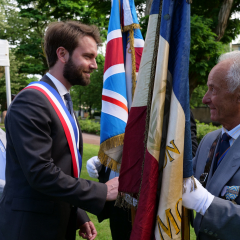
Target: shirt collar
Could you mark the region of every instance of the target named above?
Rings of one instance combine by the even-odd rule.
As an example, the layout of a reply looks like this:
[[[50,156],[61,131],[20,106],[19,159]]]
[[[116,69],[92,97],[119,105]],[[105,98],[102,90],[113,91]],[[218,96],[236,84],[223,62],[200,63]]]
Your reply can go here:
[[[61,82],[48,72],[48,73],[45,74],[52,80],[52,81],[56,87],[61,97],[65,95],[67,93],[69,93],[66,88]]]
[[[229,131],[223,127],[222,128],[222,134],[226,132],[227,134],[231,136],[234,140],[236,140],[240,134],[240,124],[236,126],[236,127]]]

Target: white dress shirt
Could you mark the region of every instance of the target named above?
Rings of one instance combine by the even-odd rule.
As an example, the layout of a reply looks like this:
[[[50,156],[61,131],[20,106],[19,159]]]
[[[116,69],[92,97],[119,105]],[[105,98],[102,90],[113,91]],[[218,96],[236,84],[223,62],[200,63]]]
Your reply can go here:
[[[65,105],[66,107],[66,101],[64,97],[65,94],[69,92],[63,84],[48,72],[48,73],[45,74],[49,77],[56,87],[61,97],[62,98]],[[74,119],[77,129],[77,146],[79,149],[79,131],[78,126],[76,121],[78,120],[76,119],[75,118],[75,114],[73,118]]]

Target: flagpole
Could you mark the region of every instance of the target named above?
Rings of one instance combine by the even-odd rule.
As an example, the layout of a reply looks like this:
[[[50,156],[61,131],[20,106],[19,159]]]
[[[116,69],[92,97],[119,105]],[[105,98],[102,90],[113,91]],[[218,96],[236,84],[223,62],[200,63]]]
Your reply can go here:
[[[182,207],[182,223],[181,228],[182,240],[190,240],[190,225],[189,214],[189,210],[184,207]]]

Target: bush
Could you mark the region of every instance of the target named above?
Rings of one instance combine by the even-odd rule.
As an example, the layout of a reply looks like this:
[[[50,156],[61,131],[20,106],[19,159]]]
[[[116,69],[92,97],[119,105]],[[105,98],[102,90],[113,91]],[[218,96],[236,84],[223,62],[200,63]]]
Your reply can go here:
[[[84,119],[79,118],[79,122],[81,127],[82,132],[96,134],[96,135],[100,135],[100,123],[93,120],[88,119],[82,120]],[[216,130],[222,127],[220,126],[213,126],[211,122],[210,124],[201,123],[197,120],[194,121],[196,121],[197,129],[197,140],[199,144],[200,142],[204,136],[208,133]]]
[[[196,121],[197,129],[197,140],[199,144],[200,142],[204,136],[208,133],[216,130],[221,128],[223,126],[213,126],[211,122],[210,124],[201,123],[197,120],[194,121]]]
[[[82,132],[96,134],[96,135],[100,135],[100,123],[98,122],[93,121],[95,120],[85,119],[86,120],[79,119],[79,123],[81,127]]]

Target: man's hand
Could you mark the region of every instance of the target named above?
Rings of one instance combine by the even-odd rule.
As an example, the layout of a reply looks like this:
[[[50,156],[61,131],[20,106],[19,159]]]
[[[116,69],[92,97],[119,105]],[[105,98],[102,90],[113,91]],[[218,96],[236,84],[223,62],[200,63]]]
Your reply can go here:
[[[204,215],[206,211],[211,204],[214,198],[214,196],[205,189],[198,180],[194,178],[195,181],[197,185],[197,188],[192,191],[191,190],[192,185],[191,178],[188,178],[186,181],[185,188],[186,186],[186,191],[182,196],[182,205],[187,208],[189,209],[193,209],[194,210],[202,215]]]
[[[119,184],[118,177],[116,177],[110,180],[105,183],[107,186],[107,196],[106,201],[112,201],[116,200],[118,193],[118,188]]]
[[[102,165],[98,157],[96,156],[95,156],[91,158],[87,161],[87,165],[86,166],[89,176],[93,178],[98,178],[99,176],[98,172],[101,170],[102,166]]]
[[[97,234],[97,232],[94,225],[91,221],[84,223],[81,227],[80,225],[79,232],[79,236],[80,236],[85,239],[90,240],[94,240],[96,238]]]

